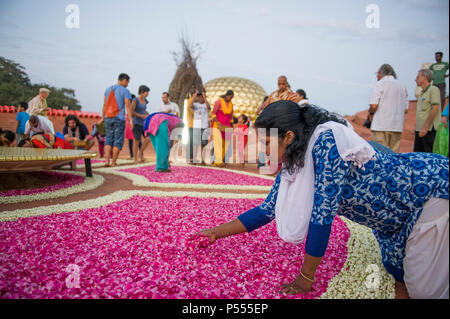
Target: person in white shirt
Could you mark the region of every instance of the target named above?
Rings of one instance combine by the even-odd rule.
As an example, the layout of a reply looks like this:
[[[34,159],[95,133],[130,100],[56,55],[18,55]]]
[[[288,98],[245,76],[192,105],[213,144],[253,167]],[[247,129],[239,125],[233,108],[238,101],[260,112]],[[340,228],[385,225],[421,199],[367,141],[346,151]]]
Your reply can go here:
[[[163,92],[162,96],[162,100],[163,104],[160,106],[159,111],[160,112],[168,113],[180,117],[180,113],[179,106],[175,103],[170,101],[168,92]]]
[[[379,69],[377,73],[377,82],[373,90],[370,100],[369,117],[371,121],[371,130],[373,134],[372,140],[385,146],[395,152],[399,152],[401,136],[402,135],[405,113],[407,113],[409,103],[408,100],[408,95],[406,87],[397,80],[397,76],[393,68],[388,64],[383,64]]]
[[[208,144],[208,139],[205,135],[205,130],[210,127],[210,122],[209,113],[211,109],[210,105],[207,100],[204,92],[199,92],[197,89],[194,94],[192,99],[189,100],[188,107],[193,113],[193,128],[189,128],[189,134],[190,138],[189,140],[190,148],[193,153],[193,163],[194,165],[199,162],[196,159],[199,147],[202,155],[204,146]],[[204,164],[203,157],[200,162],[200,163]]]
[[[26,122],[25,127],[25,137],[28,138],[36,134],[43,133],[50,133],[55,136],[54,126],[53,128],[53,123],[45,117],[40,115],[31,115],[28,121]]]

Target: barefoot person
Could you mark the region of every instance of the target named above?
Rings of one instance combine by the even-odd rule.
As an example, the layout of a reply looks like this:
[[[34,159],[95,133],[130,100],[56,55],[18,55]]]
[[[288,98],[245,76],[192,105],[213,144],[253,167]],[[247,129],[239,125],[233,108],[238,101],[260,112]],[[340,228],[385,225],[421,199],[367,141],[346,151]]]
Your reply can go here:
[[[192,98],[189,100],[187,108],[190,109],[193,114],[193,119],[192,128],[189,128],[189,151],[192,152],[192,162],[194,165],[198,162],[196,161],[197,155],[200,150],[201,159],[199,163],[203,165],[205,164],[203,156],[203,152],[204,146],[206,146],[208,142],[208,138],[205,135],[205,131],[210,127],[209,114],[211,108],[206,98],[205,92],[200,92],[196,90]]]
[[[175,115],[162,112],[154,113],[147,117],[144,122],[144,135],[149,136],[156,153],[156,159],[155,172],[170,172],[169,160],[170,150],[169,141],[172,130],[177,127],[183,124],[181,120]]]
[[[140,148],[139,145],[144,134],[143,124],[145,119],[149,114],[146,110],[148,102],[147,98],[149,94],[150,90],[146,85],[141,85],[138,90],[138,96],[134,98],[131,104],[131,110],[133,117],[133,136],[134,138],[133,145],[134,163],[136,164],[140,162],[143,163],[144,161],[144,152],[150,141],[148,138],[144,138],[144,142]]]
[[[27,121],[29,120],[30,116],[26,111],[28,108],[28,104],[25,102],[21,102],[18,107],[16,119],[17,123],[16,130],[16,144],[18,144],[21,140],[25,138],[25,126]]]
[[[304,241],[306,236],[305,255],[299,274],[293,282],[282,286],[282,292],[289,294],[305,293],[310,291],[315,280],[315,272],[321,262],[328,244],[333,219],[338,214],[372,229],[380,247],[383,263],[386,269],[398,281],[406,284],[396,284],[409,292],[411,298],[449,298],[449,159],[439,155],[426,153],[386,154],[377,151],[342,121],[313,106],[298,107],[297,103],[289,101],[278,101],[268,106],[255,121],[256,128],[278,128],[278,136],[260,136],[268,146],[272,137],[278,139],[278,151],[270,150],[271,156],[283,162],[283,169],[277,177],[270,193],[265,202],[241,215],[235,220],[210,229],[202,230],[202,234],[209,236],[211,241],[235,234],[252,231],[275,219],[279,236],[285,241],[298,244]]]
[[[126,122],[128,119],[131,130],[133,127],[132,117],[130,109],[131,94],[127,88],[129,84],[130,78],[127,74],[123,73],[118,76],[118,83],[107,88],[104,95],[104,105],[102,111],[102,117],[104,118],[106,130],[105,153],[105,165],[106,167],[110,166],[111,152],[112,149],[112,162],[111,166],[116,166],[116,162],[124,144],[124,137]]]
[[[249,119],[248,118],[245,114],[241,114],[238,118],[237,123],[237,125],[234,131],[236,135],[236,139],[238,152],[238,163],[241,164],[241,168],[245,167],[245,148],[247,144],[248,140]]]
[[[225,152],[228,148],[230,141],[231,135],[230,137],[226,136],[225,131],[228,128],[232,128],[233,118],[233,105],[232,100],[234,96],[234,92],[232,90],[228,90],[225,95],[223,95],[215,102],[214,107],[211,113],[212,118],[212,122],[214,146],[214,153],[215,157],[214,166],[223,166],[224,164]]]

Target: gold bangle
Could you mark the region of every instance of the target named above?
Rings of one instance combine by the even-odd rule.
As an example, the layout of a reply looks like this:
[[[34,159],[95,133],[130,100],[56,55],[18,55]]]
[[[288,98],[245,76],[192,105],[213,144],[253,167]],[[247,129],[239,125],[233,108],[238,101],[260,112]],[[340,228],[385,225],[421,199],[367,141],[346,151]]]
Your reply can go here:
[[[302,270],[300,270],[300,275],[305,279],[312,283],[316,282],[315,281],[315,278],[313,279],[308,278],[308,277],[303,274]]]

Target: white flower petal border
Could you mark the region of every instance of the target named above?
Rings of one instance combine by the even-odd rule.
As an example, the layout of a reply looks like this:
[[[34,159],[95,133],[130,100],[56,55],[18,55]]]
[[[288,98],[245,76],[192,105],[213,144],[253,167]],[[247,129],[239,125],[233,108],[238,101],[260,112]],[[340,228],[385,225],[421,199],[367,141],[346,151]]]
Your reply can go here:
[[[201,189],[241,190],[256,191],[270,191],[271,186],[245,185],[240,185],[202,184],[172,183],[164,183],[150,182],[146,177],[132,173],[120,171],[124,169],[144,167],[154,165],[154,162],[149,162],[147,163],[139,164],[98,169],[97,171],[103,173],[108,173],[124,177],[132,181],[134,186],[166,188],[178,188]],[[275,181],[274,177],[252,173],[229,169],[216,167],[204,166],[194,166],[196,167],[206,169],[220,170],[248,176],[257,177],[268,180]],[[178,163],[173,166],[179,166],[190,167],[191,165],[180,163]]]
[[[381,252],[377,241],[370,228],[363,226],[344,217],[340,216],[350,230],[350,237],[347,243],[347,259],[339,274],[331,279],[327,291],[321,297],[321,299],[395,299],[395,279],[386,270],[382,263]]]
[[[102,185],[104,181],[104,177],[94,173],[92,177],[86,177],[82,183],[69,187],[50,192],[44,192],[33,194],[26,195],[1,197],[0,200],[0,204],[9,204],[14,203],[36,201],[41,200],[58,198],[63,197],[74,194],[87,191],[92,190]],[[81,176],[85,176],[85,172],[70,171],[70,174]],[[58,171],[53,171],[55,172],[62,173],[59,169]],[[32,208],[35,209],[40,209],[38,208]]]
[[[265,199],[266,194],[248,194],[226,193],[215,193],[193,192],[173,191],[175,192],[155,191],[128,190],[130,191],[117,191],[108,195],[88,200],[73,202],[65,204],[59,204],[48,206],[37,207],[28,209],[22,209],[0,212],[0,222],[11,221],[17,220],[19,218],[25,218],[37,216],[56,214],[77,211],[83,209],[89,209],[96,208],[116,202],[128,199],[136,195],[142,196],[161,197],[183,197],[187,196],[201,198],[219,198],[242,199]]]
[[[350,237],[347,244],[347,259],[339,274],[330,281],[326,292],[322,295],[320,299],[395,299],[395,282],[393,277],[387,272],[382,264],[379,246],[371,230],[367,228],[340,216],[350,230]],[[142,196],[165,197],[191,197],[208,198],[212,197],[221,198],[227,198],[264,199],[266,195],[260,194],[212,193],[192,192],[184,192],[144,191],[133,190],[129,191],[118,191],[108,195],[94,199],[69,203],[29,209],[16,210],[0,213],[0,222],[13,221],[22,218],[78,211],[82,209],[95,208],[131,198],[136,195]],[[378,284],[375,288],[368,284],[369,276],[377,276]],[[367,272],[368,265],[375,265],[378,271],[374,273]]]

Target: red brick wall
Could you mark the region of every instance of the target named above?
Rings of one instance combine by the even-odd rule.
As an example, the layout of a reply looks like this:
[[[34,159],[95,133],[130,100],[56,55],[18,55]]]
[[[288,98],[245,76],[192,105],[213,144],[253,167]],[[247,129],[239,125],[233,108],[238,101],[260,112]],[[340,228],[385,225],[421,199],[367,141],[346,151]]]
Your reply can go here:
[[[15,131],[17,125],[17,121],[15,119],[18,113],[0,113],[0,128],[4,130],[8,130]],[[65,117],[63,116],[49,116],[48,118],[51,120],[54,126],[55,132],[62,132],[65,125],[64,121]],[[81,117],[80,121],[85,124],[90,132],[92,132],[92,127],[95,122],[98,121],[98,118],[87,118]],[[153,147],[150,142],[150,144],[144,152],[148,159],[155,159],[155,155]],[[128,142],[126,139],[121,153],[120,154],[120,158],[129,158]],[[98,145],[96,139],[96,145],[90,150],[98,152]]]
[[[0,113],[0,127],[4,130],[12,130],[14,133],[17,125],[17,121],[15,119],[18,113]],[[54,126],[56,132],[61,131],[65,125],[64,121],[65,117],[61,116],[48,116],[49,120],[51,120]],[[80,121],[84,123],[91,132],[92,130],[92,125],[99,119],[84,118],[80,118]]]

